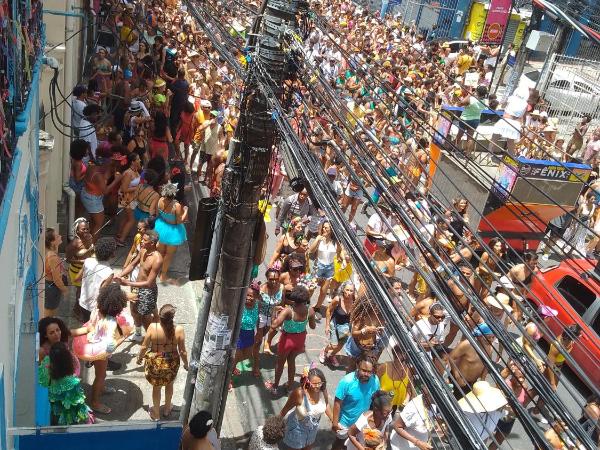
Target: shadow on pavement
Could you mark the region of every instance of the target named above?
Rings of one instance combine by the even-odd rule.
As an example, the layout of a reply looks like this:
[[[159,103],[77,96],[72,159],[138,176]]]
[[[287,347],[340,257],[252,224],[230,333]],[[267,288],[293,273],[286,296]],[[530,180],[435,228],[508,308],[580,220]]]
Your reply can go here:
[[[96,414],[97,421],[127,421],[138,410],[143,406],[143,395],[141,390],[136,384],[131,381],[120,378],[111,378],[106,380],[106,386],[116,389],[116,393],[102,395],[102,402],[112,409],[111,414]],[[83,384],[87,399],[91,399],[91,386],[88,384]]]

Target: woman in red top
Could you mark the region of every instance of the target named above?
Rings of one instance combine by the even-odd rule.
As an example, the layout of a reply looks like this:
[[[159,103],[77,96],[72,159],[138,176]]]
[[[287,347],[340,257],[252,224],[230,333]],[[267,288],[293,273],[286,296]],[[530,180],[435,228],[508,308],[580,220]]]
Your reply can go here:
[[[165,161],[168,161],[169,153],[169,144],[173,144],[173,139],[168,124],[167,116],[161,111],[157,111],[154,118],[154,129],[153,136],[149,143],[150,149],[150,157],[151,159],[157,156],[162,156]]]
[[[193,125],[195,110],[194,106],[191,102],[187,102],[184,106],[183,110],[180,115],[180,123],[175,138],[175,149],[179,152],[181,141],[184,145],[184,161],[188,160],[190,145],[194,134]]]

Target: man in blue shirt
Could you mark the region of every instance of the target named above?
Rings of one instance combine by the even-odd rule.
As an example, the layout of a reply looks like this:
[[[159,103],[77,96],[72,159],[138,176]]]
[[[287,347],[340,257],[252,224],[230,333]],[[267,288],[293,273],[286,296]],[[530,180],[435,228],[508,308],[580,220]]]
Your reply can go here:
[[[338,450],[343,448],[347,435],[348,428],[355,423],[362,413],[369,409],[372,395],[379,389],[380,385],[379,380],[374,372],[374,362],[366,356],[360,356],[357,362],[357,367],[356,371],[349,373],[342,378],[339,383],[336,390],[333,412],[332,429],[336,434],[336,440],[332,446],[332,450]]]

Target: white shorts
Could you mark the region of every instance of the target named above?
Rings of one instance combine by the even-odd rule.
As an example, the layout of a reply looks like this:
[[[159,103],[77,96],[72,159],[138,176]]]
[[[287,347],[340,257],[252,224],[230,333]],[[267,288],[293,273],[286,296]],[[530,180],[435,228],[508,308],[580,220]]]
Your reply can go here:
[[[270,327],[272,321],[272,317],[261,314],[259,314],[259,317],[258,328],[261,329],[265,327]]]

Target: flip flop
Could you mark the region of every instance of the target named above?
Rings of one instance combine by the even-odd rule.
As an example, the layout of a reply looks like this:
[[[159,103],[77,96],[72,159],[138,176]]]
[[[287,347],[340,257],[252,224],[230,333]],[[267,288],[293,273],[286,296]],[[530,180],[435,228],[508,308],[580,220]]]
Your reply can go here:
[[[92,407],[92,411],[98,414],[109,414],[113,411],[109,407],[103,404],[99,405],[101,406],[96,407]]]
[[[164,408],[162,412],[162,416],[168,418],[171,414],[173,410],[173,406],[170,406],[172,407],[168,409]]]

